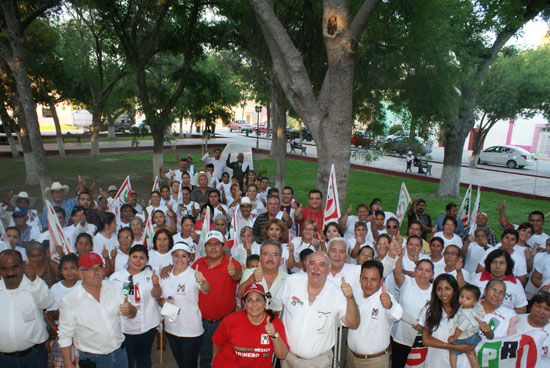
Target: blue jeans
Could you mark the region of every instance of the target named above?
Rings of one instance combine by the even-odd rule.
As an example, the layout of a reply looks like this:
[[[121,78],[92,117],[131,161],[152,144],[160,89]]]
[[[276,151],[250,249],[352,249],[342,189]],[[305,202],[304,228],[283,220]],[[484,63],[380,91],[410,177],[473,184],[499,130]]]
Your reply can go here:
[[[125,347],[128,358],[128,368],[134,368],[134,360],[137,368],[149,368],[152,366],[151,355],[151,349],[156,332],[156,328],[154,328],[142,334],[136,335],[125,334]]]
[[[176,336],[166,333],[167,339],[175,359],[179,368],[197,368],[198,362],[199,351],[201,344],[201,336],[193,337],[180,337]]]
[[[95,354],[79,351],[79,359],[84,360],[88,359],[96,364],[96,368],[120,368],[127,367],[128,365],[127,353],[123,347],[122,347],[108,354],[103,355],[99,354]]]
[[[16,358],[0,354],[0,367],[5,368],[46,368],[48,360],[48,354],[44,343],[38,345],[28,354],[23,357]]]
[[[204,319],[202,319],[203,329],[204,327],[204,332],[201,337],[200,354],[200,368],[211,368],[212,364],[213,346],[212,337],[218,326],[220,322],[211,323]]]

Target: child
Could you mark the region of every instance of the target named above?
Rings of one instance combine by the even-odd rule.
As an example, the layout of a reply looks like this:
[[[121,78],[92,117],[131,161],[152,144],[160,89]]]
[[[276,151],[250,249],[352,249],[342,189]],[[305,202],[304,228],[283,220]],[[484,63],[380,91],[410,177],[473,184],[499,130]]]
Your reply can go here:
[[[8,249],[12,249],[18,251],[21,255],[24,262],[27,258],[25,248],[17,245],[20,240],[20,230],[16,227],[8,227],[5,231],[7,239],[7,243],[0,240],[0,251]]]
[[[369,244],[366,243],[366,237],[368,232],[366,223],[362,221],[359,221],[355,223],[354,229],[354,233],[355,237],[348,240],[349,248],[348,253],[349,255],[347,261],[348,263],[357,264],[356,260],[360,249],[364,246]]]
[[[311,248],[308,248],[304,249],[300,252],[299,257],[300,261],[297,263],[297,267],[301,269],[304,272],[306,272],[306,266],[307,258],[314,252]]]
[[[482,315],[482,307],[478,302],[481,294],[479,288],[471,284],[467,284],[460,290],[459,301],[461,306],[454,317],[454,325],[455,329],[454,334],[448,338],[448,342],[454,345],[465,344],[471,345],[475,347],[481,340],[479,333],[479,323],[476,319],[481,319]],[[449,352],[449,359],[452,368],[456,368],[457,358],[462,352],[451,350]],[[475,353],[473,351],[466,354],[472,368],[479,368]]]
[[[259,259],[260,261],[259,255],[255,254],[251,254],[253,255],[248,256],[246,260],[246,267],[247,269],[252,268],[257,268],[259,264]]]

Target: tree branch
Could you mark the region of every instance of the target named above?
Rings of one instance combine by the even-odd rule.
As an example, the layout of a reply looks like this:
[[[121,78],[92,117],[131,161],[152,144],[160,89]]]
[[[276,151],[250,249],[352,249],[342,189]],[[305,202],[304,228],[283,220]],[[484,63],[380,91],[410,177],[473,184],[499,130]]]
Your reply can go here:
[[[49,0],[40,6],[32,12],[23,20],[21,20],[21,29],[24,30],[38,17],[42,15],[44,12],[60,3],[60,0]]]
[[[377,7],[381,0],[365,0],[361,6],[361,7],[354,17],[350,27],[351,36],[358,42],[360,36],[370,17],[372,13]]]

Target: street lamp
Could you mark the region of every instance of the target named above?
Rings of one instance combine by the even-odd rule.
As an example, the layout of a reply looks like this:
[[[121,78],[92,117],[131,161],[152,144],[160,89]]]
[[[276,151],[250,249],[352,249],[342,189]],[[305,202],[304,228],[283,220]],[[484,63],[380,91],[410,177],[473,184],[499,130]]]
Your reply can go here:
[[[261,105],[257,105],[255,106],[255,110],[257,113],[257,125],[256,134],[257,138],[256,143],[256,149],[260,148],[259,147],[259,126],[260,114],[262,110],[262,106]]]

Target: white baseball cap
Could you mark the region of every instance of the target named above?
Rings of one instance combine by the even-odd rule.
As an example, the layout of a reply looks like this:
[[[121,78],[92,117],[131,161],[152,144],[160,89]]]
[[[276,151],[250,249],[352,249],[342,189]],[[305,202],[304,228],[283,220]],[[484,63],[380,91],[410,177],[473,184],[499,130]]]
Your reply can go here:
[[[213,231],[209,231],[206,235],[206,238],[204,242],[205,243],[212,239],[216,239],[220,241],[222,243],[224,243],[224,239],[222,233],[216,230],[211,230]]]
[[[182,250],[190,254],[194,254],[195,252],[195,251],[192,246],[191,247],[188,243],[181,241],[176,243],[175,243],[172,249],[171,248],[171,253],[173,253],[178,250]]]

